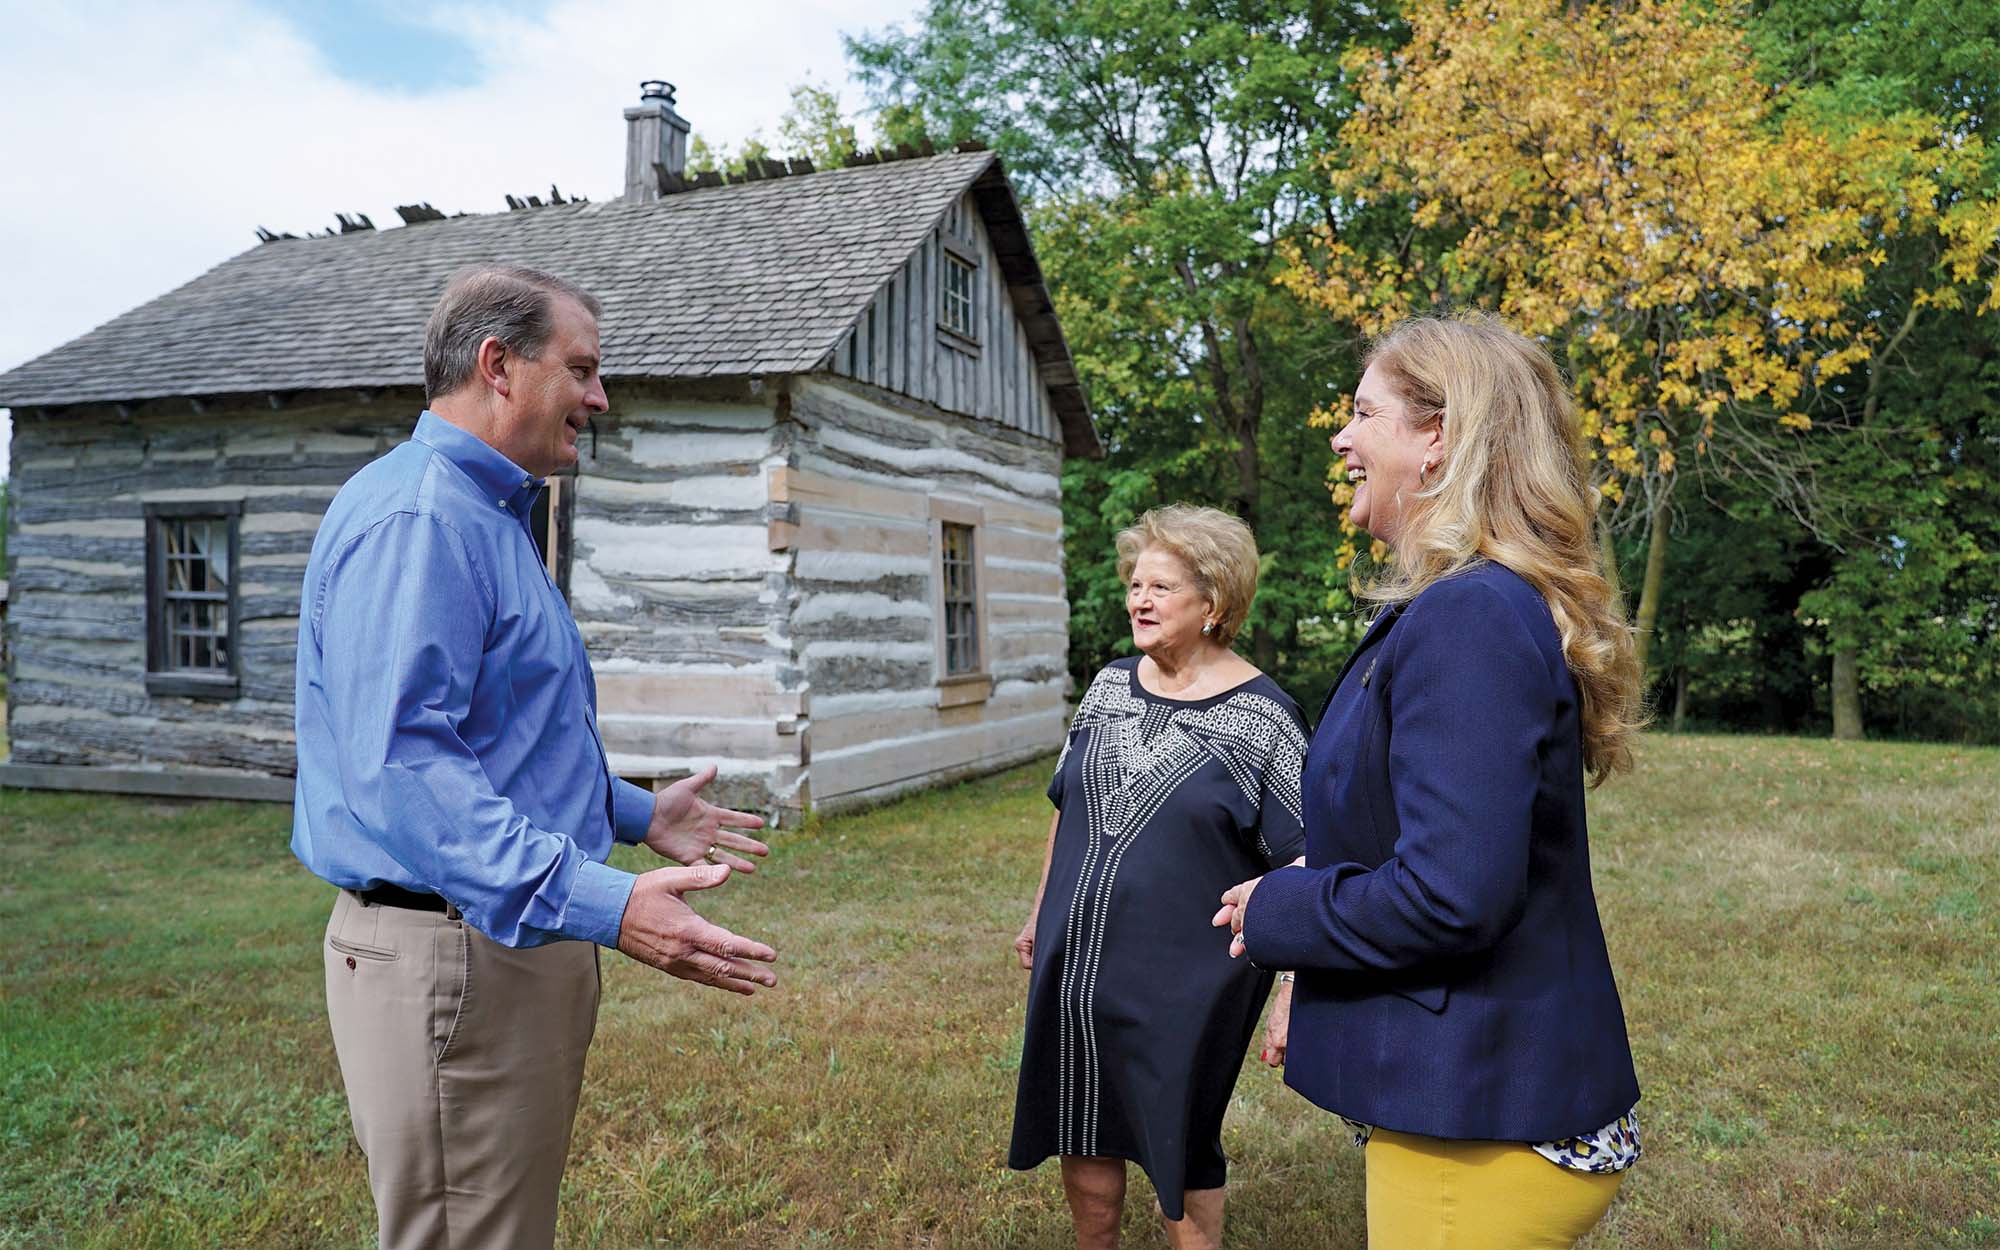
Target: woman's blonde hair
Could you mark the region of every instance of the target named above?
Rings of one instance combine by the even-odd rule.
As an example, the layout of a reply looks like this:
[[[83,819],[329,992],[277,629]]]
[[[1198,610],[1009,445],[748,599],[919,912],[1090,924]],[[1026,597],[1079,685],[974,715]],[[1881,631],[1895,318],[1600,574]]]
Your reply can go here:
[[[1407,422],[1421,430],[1442,422],[1443,459],[1425,487],[1406,498],[1391,569],[1377,581],[1356,584],[1356,593],[1383,602],[1406,602],[1433,583],[1483,558],[1505,566],[1533,585],[1549,604],[1567,663],[1579,687],[1584,761],[1593,786],[1631,765],[1630,735],[1643,724],[1641,676],[1616,583],[1594,534],[1596,496],[1590,484],[1569,389],[1555,363],[1541,346],[1491,315],[1470,315],[1455,319],[1428,317],[1406,321],[1375,343],[1366,363],[1379,367],[1408,410]]]
[[[1211,638],[1224,647],[1230,646],[1241,628],[1256,593],[1260,558],[1251,529],[1236,516],[1218,509],[1177,503],[1150,510],[1115,537],[1120,581],[1128,584],[1138,557],[1151,547],[1171,553],[1188,569],[1198,593],[1211,602],[1214,627]]]

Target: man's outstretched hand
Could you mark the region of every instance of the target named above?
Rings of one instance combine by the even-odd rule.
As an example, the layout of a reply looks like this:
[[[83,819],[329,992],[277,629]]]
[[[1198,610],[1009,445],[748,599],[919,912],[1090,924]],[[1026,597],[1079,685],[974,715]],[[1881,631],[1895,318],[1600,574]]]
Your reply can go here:
[[[701,791],[715,778],[717,769],[710,765],[656,793],[652,818],[643,842],[662,857],[684,865],[694,865],[707,857],[738,871],[755,872],[755,864],[732,852],[758,856],[768,855],[768,845],[735,830],[762,828],[765,822],[757,815],[713,805],[701,797]]]
[[[619,936],[619,949],[633,958],[676,977],[745,995],[776,984],[775,974],[766,966],[776,960],[776,952],[765,944],[739,936],[700,917],[681,896],[690,891],[718,887],[732,874],[729,866],[704,864],[698,867],[659,868],[638,876],[624,913]]]

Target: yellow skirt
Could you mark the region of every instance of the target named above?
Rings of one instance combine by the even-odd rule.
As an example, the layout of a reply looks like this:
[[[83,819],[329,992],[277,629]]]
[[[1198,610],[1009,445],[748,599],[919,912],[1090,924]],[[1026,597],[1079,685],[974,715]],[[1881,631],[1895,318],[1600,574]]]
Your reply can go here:
[[[1618,1189],[1624,1173],[1593,1174],[1557,1166],[1525,1144],[1439,1139],[1375,1129],[1365,1148],[1368,1250],[1568,1250],[1600,1220]]]

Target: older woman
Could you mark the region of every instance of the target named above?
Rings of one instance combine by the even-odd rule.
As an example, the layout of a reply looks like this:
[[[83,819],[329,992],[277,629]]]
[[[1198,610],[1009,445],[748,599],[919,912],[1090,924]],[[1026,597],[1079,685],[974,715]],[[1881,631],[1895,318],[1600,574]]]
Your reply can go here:
[[[1080,1249],[1117,1245],[1128,1159],[1148,1172],[1175,1248],[1212,1247],[1220,1242],[1226,1165],[1219,1138],[1222,1118],[1271,982],[1269,974],[1230,960],[1203,923],[1217,894],[1236,880],[1296,858],[1302,839],[1298,786],[1305,736],[1299,708],[1267,676],[1230,650],[1255,594],[1259,554],[1244,523],[1218,510],[1177,505],[1150,511],[1116,540],[1136,658],[1114,661],[1096,675],[1079,706],[1048,792],[1055,807],[1040,887],[1015,947],[1031,977],[1010,1166],[1026,1170],[1057,1154]]]
[[[1230,889],[1214,919],[1239,931],[1231,947],[1263,965],[1297,970],[1285,1079],[1311,1101],[1348,1119],[1365,1143],[1369,1245],[1454,1250],[1569,1247],[1598,1221],[1639,1151],[1633,1109],[1639,1091],[1589,875],[1584,785],[1629,765],[1628,738],[1638,718],[1639,676],[1615,591],[1600,565],[1586,464],[1564,381],[1542,348],[1494,320],[1423,320],[1402,325],[1375,348],[1355,396],[1355,417],[1333,440],[1355,485],[1351,519],[1394,551],[1393,571],[1364,592],[1385,603],[1328,701],[1305,764],[1306,861]]]

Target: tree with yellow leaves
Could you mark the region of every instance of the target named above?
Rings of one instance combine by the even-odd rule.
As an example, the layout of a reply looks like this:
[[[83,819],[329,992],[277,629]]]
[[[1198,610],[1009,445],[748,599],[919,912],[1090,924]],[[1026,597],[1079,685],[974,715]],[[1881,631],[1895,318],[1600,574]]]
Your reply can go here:
[[[1936,288],[1918,297],[1945,302],[1985,274],[2000,221],[2000,200],[1942,194],[1981,162],[1978,146],[1914,114],[1836,128],[1816,127],[1758,78],[1730,6],[1653,0],[1584,5],[1551,0],[1408,0],[1409,43],[1386,54],[1364,49],[1347,61],[1362,100],[1325,162],[1339,208],[1314,238],[1293,248],[1283,283],[1337,317],[1373,333],[1410,314],[1469,304],[1490,307],[1566,354],[1608,524],[1644,526],[1649,541],[1637,617],[1642,664],[1658,612],[1675,486],[1693,473],[1746,474],[1810,525],[1818,513],[1802,440],[1817,393],[1873,358],[1883,335],[1858,298],[1893,238],[1919,230],[1942,239]],[[1409,222],[1397,250],[1357,250],[1346,242],[1370,215]],[[2000,306],[2000,294],[1985,280],[1981,311]]]

